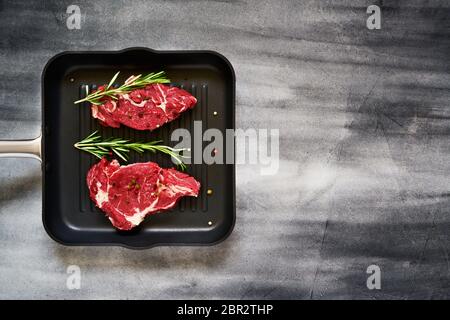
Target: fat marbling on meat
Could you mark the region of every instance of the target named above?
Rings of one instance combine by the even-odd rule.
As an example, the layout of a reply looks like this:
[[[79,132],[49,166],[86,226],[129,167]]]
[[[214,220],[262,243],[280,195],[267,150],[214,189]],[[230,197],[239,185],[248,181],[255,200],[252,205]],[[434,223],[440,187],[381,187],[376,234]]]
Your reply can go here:
[[[146,216],[172,208],[182,196],[187,196],[197,197],[200,187],[200,183],[190,176],[174,169],[164,169],[152,162],[138,163],[122,166],[115,159],[110,162],[103,157],[98,163],[92,166],[87,175],[87,183],[91,198],[100,209],[104,212],[115,227],[122,230],[129,230],[141,223]]]
[[[195,97],[183,89],[162,84],[151,84],[141,89],[137,89],[125,94],[118,95],[116,100],[107,96],[102,99],[100,104],[91,104],[92,116],[98,119],[102,125],[117,128],[122,124],[129,127],[139,130],[153,130],[158,128],[164,124],[175,119],[182,113],[194,107],[197,101]],[[104,90],[106,86],[100,86],[98,90]]]

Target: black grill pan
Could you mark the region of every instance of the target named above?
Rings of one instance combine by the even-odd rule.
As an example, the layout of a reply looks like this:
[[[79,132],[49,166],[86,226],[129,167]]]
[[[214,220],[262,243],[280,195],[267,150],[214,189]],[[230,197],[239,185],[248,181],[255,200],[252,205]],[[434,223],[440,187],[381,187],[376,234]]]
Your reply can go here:
[[[175,145],[170,140],[170,133],[177,128],[185,128],[192,131],[194,120],[202,120],[203,131],[209,128],[217,128],[225,134],[225,129],[235,129],[235,76],[231,63],[220,54],[210,51],[156,51],[145,48],[132,48],[127,50],[108,52],[64,52],[52,58],[45,67],[42,77],[43,126],[42,131],[43,201],[43,223],[49,235],[58,242],[67,245],[119,245],[131,248],[146,248],[158,245],[203,245],[218,243],[232,231],[235,219],[235,168],[232,164],[190,165],[186,171],[202,183],[199,198],[184,197],[173,210],[147,217],[141,225],[131,231],[119,231],[115,229],[101,211],[97,209],[89,198],[85,180],[87,171],[98,159],[74,148],[73,144],[97,129],[103,137],[123,137],[141,141],[162,140],[168,145]],[[117,71],[122,71],[117,83],[123,82],[130,74],[141,74],[164,69],[174,85],[189,91],[197,98],[198,102],[194,109],[186,112],[177,119],[152,132],[134,130],[123,126],[119,129],[102,127],[90,114],[89,104],[74,105],[74,101],[85,96],[85,86],[93,87],[107,83]],[[142,155],[133,153],[128,163],[154,161],[163,167],[173,167],[172,161],[166,155],[146,153]],[[213,194],[206,193],[209,188]]]

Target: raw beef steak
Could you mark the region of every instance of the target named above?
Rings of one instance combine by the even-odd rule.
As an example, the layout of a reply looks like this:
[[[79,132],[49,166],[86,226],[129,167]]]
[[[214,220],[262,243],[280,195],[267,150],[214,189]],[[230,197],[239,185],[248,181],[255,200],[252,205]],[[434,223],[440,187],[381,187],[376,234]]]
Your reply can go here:
[[[151,84],[142,89],[138,89],[126,94],[119,95],[116,100],[106,96],[102,101],[103,104],[99,105],[92,104],[91,108],[93,117],[99,119],[102,125],[118,128],[122,124],[138,130],[153,130],[175,119],[183,112],[194,107],[197,101],[196,98],[184,90],[176,87],[172,87],[162,84]],[[105,86],[101,86],[98,90],[104,90]]]
[[[200,187],[200,183],[190,176],[174,169],[162,169],[154,162],[138,163],[122,166],[115,160],[109,162],[106,158],[102,158],[100,162],[92,166],[87,175],[87,183],[91,198],[101,210],[105,212],[109,219],[116,228],[123,230],[129,230],[140,224],[147,215],[172,208],[176,203],[178,199],[184,196],[192,196],[197,197]]]

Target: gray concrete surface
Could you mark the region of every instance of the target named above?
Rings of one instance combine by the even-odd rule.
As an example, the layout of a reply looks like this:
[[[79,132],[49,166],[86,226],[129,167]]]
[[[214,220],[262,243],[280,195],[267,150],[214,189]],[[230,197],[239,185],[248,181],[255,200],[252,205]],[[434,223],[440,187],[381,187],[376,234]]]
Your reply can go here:
[[[0,1],[0,139],[34,138],[40,130],[40,77],[43,66],[52,55],[65,50],[113,50],[136,46],[158,49],[209,49],[221,52],[233,63],[237,78],[237,126],[241,128],[280,128],[280,170],[277,176],[258,176],[258,168],[248,165],[237,166],[237,220],[235,230],[228,240],[214,247],[157,248],[145,251],[132,251],[121,248],[64,247],[54,242],[46,235],[41,222],[41,175],[39,163],[33,160],[0,159],[0,298],[38,298],[42,299],[121,298],[131,299],[186,298],[391,299],[450,298],[450,268],[448,252],[450,241],[449,190],[450,82],[450,4],[445,1],[200,1]],[[382,6],[382,30],[369,30],[365,27],[366,9],[371,3]],[[79,4],[83,15],[81,30],[67,30],[65,9],[71,4]],[[371,263],[381,266],[382,290],[367,290],[366,269]],[[82,272],[81,290],[66,289],[66,267],[79,264]]]

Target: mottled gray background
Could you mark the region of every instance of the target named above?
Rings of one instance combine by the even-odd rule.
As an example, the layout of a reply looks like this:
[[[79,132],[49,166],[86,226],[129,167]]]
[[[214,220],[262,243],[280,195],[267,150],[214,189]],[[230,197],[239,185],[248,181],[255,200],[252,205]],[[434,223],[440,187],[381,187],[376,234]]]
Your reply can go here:
[[[82,1],[0,1],[0,139],[32,138],[39,134],[41,117],[40,78],[43,67],[50,57],[63,50],[113,50],[142,45],[156,49],[211,49],[223,53],[235,66],[237,81],[237,126],[243,128],[280,128],[280,170],[277,176],[260,176],[257,166],[237,166],[237,220],[235,229],[229,239],[214,247],[165,247],[142,251],[133,251],[121,248],[65,247],[54,242],[46,235],[41,222],[41,171],[38,161],[23,159],[0,159],[0,298],[145,298],[260,298],[339,299],[343,298],[384,299],[450,298],[450,269],[448,249],[450,242],[450,144],[450,3],[443,1],[97,1],[90,3]],[[66,267],[73,263],[82,268],[82,289],[71,291],[66,289]],[[82,30],[66,29],[66,7],[78,3],[83,13]],[[378,3],[382,8],[382,30],[366,29],[366,7]],[[382,289],[371,291],[366,288],[366,268],[371,264],[380,265],[382,272]]]

